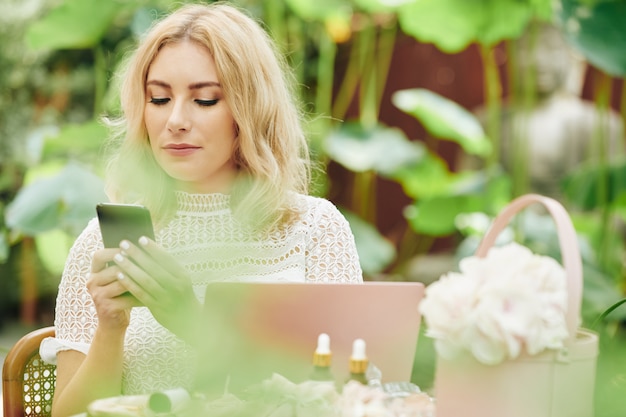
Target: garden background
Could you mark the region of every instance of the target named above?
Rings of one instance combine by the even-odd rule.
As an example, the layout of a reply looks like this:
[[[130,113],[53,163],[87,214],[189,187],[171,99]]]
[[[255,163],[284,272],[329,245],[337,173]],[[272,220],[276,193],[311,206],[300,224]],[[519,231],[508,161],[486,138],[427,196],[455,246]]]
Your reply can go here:
[[[596,416],[622,416],[626,406],[626,334],[624,223],[626,216],[626,165],[623,152],[626,115],[626,0],[242,0],[234,2],[262,21],[287,56],[298,78],[314,160],[320,165],[311,192],[328,198],[340,207],[353,227],[366,280],[432,281],[472,253],[490,220],[512,199],[527,192],[551,193],[567,207],[577,231],[584,264],[583,324],[601,334],[596,387]],[[15,320],[30,328],[52,323],[56,291],[66,254],[75,237],[95,214],[95,204],[106,199],[102,187],[102,147],[108,134],[100,118],[118,114],[116,68],[153,21],[181,3],[165,0],[0,0],[0,327]],[[558,118],[569,108],[557,106],[557,113],[548,113],[540,132],[550,141],[553,126],[585,141],[583,157],[570,163],[573,169],[547,174],[556,186],[542,190],[533,179],[533,169],[541,159],[533,147],[533,112],[548,108],[550,98],[540,87],[540,67],[526,55],[546,42],[541,35],[544,26],[553,27],[566,42],[574,59],[554,51],[546,60],[570,70],[565,87],[557,93],[595,115],[588,136],[571,120]],[[539,213],[528,212],[511,228],[511,236],[535,251],[560,259],[552,223]],[[413,380],[426,389],[432,384],[434,354],[431,340],[420,336]],[[565,141],[560,151],[564,156],[579,144]],[[620,126],[616,131],[608,127],[613,119]],[[513,113],[517,123],[507,122]]]

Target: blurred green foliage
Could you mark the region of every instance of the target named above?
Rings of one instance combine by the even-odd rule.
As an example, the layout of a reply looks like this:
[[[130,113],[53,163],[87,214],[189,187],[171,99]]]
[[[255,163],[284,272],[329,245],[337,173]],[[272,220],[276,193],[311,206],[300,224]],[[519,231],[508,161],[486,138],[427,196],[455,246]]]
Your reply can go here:
[[[503,87],[496,61],[496,47],[518,39],[534,22],[554,21],[585,59],[610,76],[623,77],[626,72],[626,1],[620,0],[487,0],[479,2],[464,0],[240,0],[236,2],[261,20],[286,54],[302,86],[301,99],[313,116],[308,125],[313,155],[323,167],[334,161],[353,175],[349,201],[342,209],[354,230],[366,277],[378,280],[385,271],[402,275],[407,262],[421,251],[428,252],[436,238],[451,237],[461,242],[456,250],[457,258],[471,254],[484,227],[463,221],[480,212],[487,224],[518,192],[519,179],[504,174],[498,165],[501,102]],[[102,145],[108,132],[99,118],[119,112],[115,72],[121,60],[153,21],[181,3],[167,0],[5,0],[0,3],[0,163],[0,212],[2,216],[0,246],[1,290],[2,306],[15,305],[19,296],[17,277],[24,239],[34,239],[37,258],[48,282],[39,289],[52,291],[59,279],[63,255],[81,228],[94,214],[95,203],[104,199],[101,182]],[[623,298],[625,287],[623,228],[614,226],[626,222],[625,164],[589,164],[567,179],[563,188],[579,237],[585,265],[584,323],[589,323]],[[418,42],[431,43],[445,53],[454,54],[476,44],[483,64],[486,122],[483,127],[471,112],[443,96],[421,88],[396,91],[390,104],[382,102],[398,33],[414,37]],[[376,229],[377,179],[398,182],[411,202],[404,212],[408,226],[405,238],[396,246]],[[537,251],[559,258],[551,224],[536,218],[515,224],[514,236]],[[453,172],[438,151],[438,141],[454,142],[462,152],[484,159],[485,169]],[[428,138],[409,138],[402,130],[379,121],[380,107],[391,105],[413,117],[425,130]],[[626,315],[622,306],[606,316],[600,325],[618,335]],[[315,178],[314,193],[325,195],[329,178],[322,173]],[[344,74],[336,73],[338,53],[347,53]],[[348,110],[355,102],[358,113],[353,118]],[[626,120],[626,103],[621,117]]]
[[[251,1],[236,2],[262,20],[289,57],[303,86],[302,101],[309,104],[311,114],[321,115],[311,120],[309,128],[314,155],[325,165],[331,160],[347,168],[355,176],[349,207],[343,207],[364,221],[358,224],[375,224],[377,194],[375,188],[377,177],[398,182],[414,203],[404,212],[412,233],[433,238],[459,234],[455,221],[458,214],[480,211],[492,216],[515,194],[497,165],[498,127],[502,85],[495,73],[494,49],[499,43],[518,38],[532,22],[553,19],[550,1],[487,1],[480,9],[462,0],[389,2],[374,0],[350,0],[314,2],[293,0]],[[99,176],[102,144],[108,133],[98,118],[118,111],[115,71],[121,59],[149,24],[177,5],[167,0],[107,1],[88,0],[32,1],[29,15],[10,33],[19,34],[13,43],[20,59],[38,57],[41,85],[32,85],[32,95],[24,100],[24,124],[35,131],[37,153],[32,153],[28,162],[17,163],[19,181],[9,184],[19,190],[28,170],[29,181],[9,216],[3,244],[5,258],[20,236],[34,236],[47,231],[30,227],[30,221],[64,231],[70,238],[76,234],[76,225],[84,224],[92,214],[90,208],[103,194],[87,192],[94,184],[85,185],[63,174],[63,167],[68,161]],[[435,149],[395,128],[386,126],[377,120],[398,30],[415,37],[419,42],[431,42],[444,52],[454,53],[478,43],[485,68],[486,132],[472,113],[446,98],[425,89],[410,89],[393,93],[392,105],[417,119],[432,140],[454,141],[465,152],[487,160],[486,170],[453,173]],[[66,195],[34,192],[51,175],[84,196],[82,210],[69,210],[77,201],[68,201]],[[383,257],[366,268],[366,274],[372,277],[394,266],[397,271],[412,253]],[[391,243],[381,234],[363,233],[359,246],[370,253]],[[585,210],[621,202],[619,187],[615,187],[611,201],[597,201],[598,193],[586,192]],[[342,79],[334,71],[339,45],[350,43],[350,56]],[[20,206],[36,205],[43,209],[34,217],[15,215]],[[586,175],[569,179],[569,189],[580,189],[577,184],[585,180],[587,189],[594,186]],[[348,103],[358,100],[358,118],[346,120]],[[317,194],[325,194],[327,177],[318,176],[314,189]],[[555,16],[566,20],[571,1],[562,4]],[[47,94],[41,109],[33,108],[34,94]],[[70,221],[46,222],[36,217],[60,220],[62,215],[79,216]],[[32,120],[34,110],[49,113],[46,118]],[[606,7],[606,2],[595,4],[587,2],[579,7]],[[14,154],[6,161],[20,161]],[[455,31],[445,29],[453,24]]]

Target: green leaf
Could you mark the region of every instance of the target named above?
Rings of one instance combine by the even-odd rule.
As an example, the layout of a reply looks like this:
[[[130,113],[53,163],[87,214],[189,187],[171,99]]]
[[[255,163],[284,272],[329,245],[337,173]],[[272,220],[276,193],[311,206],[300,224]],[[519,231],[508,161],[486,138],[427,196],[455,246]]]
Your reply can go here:
[[[68,156],[78,156],[86,154],[93,156],[98,154],[102,147],[109,133],[106,127],[100,121],[92,120],[85,123],[79,124],[68,124],[64,125],[57,135],[46,138],[43,149],[43,154],[45,158],[60,157],[67,160]]]
[[[365,11],[369,13],[392,12],[396,10],[401,7],[419,0],[354,0],[354,3],[360,8]]]
[[[34,22],[28,29],[26,33],[26,39],[30,47],[34,49],[88,49],[98,44],[110,26],[120,7],[120,3],[113,0],[64,0],[59,6],[53,9],[40,20]]]
[[[626,192],[626,160],[621,160],[607,165],[599,164],[589,164],[581,166],[563,179],[563,190],[565,195],[573,205],[584,210],[591,210],[621,201]]]
[[[616,309],[621,305],[619,301],[623,296],[617,288],[609,283],[597,270],[585,268],[583,272],[585,277],[583,293],[583,309],[586,321],[592,321],[591,328],[597,330],[600,323],[607,321],[612,321],[619,322],[626,319],[626,308]],[[606,307],[613,304],[610,308]]]
[[[155,21],[164,17],[167,13],[167,12],[157,7],[151,6],[145,6],[137,9],[134,14],[130,26],[130,28],[135,38],[140,39],[148,31]]]
[[[409,165],[402,166],[397,170],[392,173],[391,178],[401,184],[406,195],[414,199],[429,198],[440,195],[447,194],[451,180],[451,174],[448,169],[446,162],[438,156],[429,152],[421,160]]]
[[[49,231],[38,234],[35,238],[37,252],[40,259],[46,270],[56,275],[60,275],[64,271],[65,262],[74,238],[63,231],[59,229],[54,229]]]
[[[425,150],[423,144],[416,142],[409,141],[401,130],[397,128],[390,128],[380,125],[367,129],[360,124],[355,122],[343,124],[329,135],[324,144],[325,151],[331,158],[351,171],[358,172],[375,171],[384,175],[391,174],[400,167],[421,160],[425,155]]]
[[[378,232],[375,226],[365,221],[352,212],[345,210],[341,210],[348,221],[355,238],[356,245],[362,270],[364,274],[372,276],[378,274],[383,271],[392,263],[396,256],[396,251],[394,245]]]
[[[480,123],[474,115],[453,101],[426,89],[408,89],[395,92],[392,97],[392,101],[395,106],[419,120],[430,134],[437,138],[457,142],[467,153],[483,156],[488,155],[491,151],[491,144]]]
[[[626,23],[626,1],[600,1],[593,5],[584,5],[588,3],[575,0],[561,0],[557,16],[564,30],[566,37],[576,50],[581,52],[588,61],[598,68],[615,77],[622,77],[626,76]]]
[[[460,52],[470,44],[475,42],[488,46],[492,46],[505,39],[515,39],[521,35],[537,7],[525,1],[515,0],[421,0],[406,5],[400,9],[399,18],[400,25],[403,31],[421,41],[435,44],[441,50],[448,53]]]
[[[554,2],[551,0],[530,0],[530,4],[534,12],[533,13],[539,21],[550,22],[552,21],[554,12]]]
[[[345,16],[350,16],[352,12],[350,3],[344,0],[317,0],[313,1],[309,0],[285,0],[287,4],[295,14],[305,21],[318,21],[323,22],[328,18],[334,15]]]
[[[74,163],[70,163],[54,175],[37,178],[20,190],[13,201],[6,207],[5,218],[7,226],[26,235],[33,236],[53,229],[60,228],[73,235],[77,235],[85,226],[89,220],[95,216],[95,205],[99,202],[107,200],[104,190],[103,181],[91,172]]]
[[[414,231],[433,236],[448,236],[456,231],[455,221],[457,216],[462,213],[471,213],[483,210],[483,198],[477,195],[458,195],[456,196],[441,196],[415,202],[405,213],[407,220]]]

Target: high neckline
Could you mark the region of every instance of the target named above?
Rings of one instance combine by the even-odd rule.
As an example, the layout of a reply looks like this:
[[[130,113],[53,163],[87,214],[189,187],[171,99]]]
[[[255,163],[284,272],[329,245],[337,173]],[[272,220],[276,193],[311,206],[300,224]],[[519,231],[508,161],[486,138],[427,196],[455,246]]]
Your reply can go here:
[[[230,195],[219,193],[199,194],[201,193],[190,193],[183,191],[175,191],[178,211],[189,212],[201,212],[227,210],[230,210]]]

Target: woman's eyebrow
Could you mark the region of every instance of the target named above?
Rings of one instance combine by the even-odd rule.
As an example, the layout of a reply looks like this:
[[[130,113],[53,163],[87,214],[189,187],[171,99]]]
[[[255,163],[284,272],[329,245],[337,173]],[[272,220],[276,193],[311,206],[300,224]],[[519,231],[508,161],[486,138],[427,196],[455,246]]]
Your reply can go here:
[[[154,85],[163,87],[169,89],[171,89],[171,86],[167,83],[163,81],[157,80],[149,80],[146,82],[146,86],[149,85]]]
[[[221,87],[220,83],[215,81],[203,81],[200,82],[189,84],[188,88],[192,90],[197,89],[208,87]],[[163,81],[159,80],[148,80],[145,85],[154,85],[169,89],[172,89],[171,85]]]
[[[205,82],[201,82],[193,83],[189,85],[189,89],[199,89],[207,87],[221,87],[220,83],[215,81],[203,81]]]

